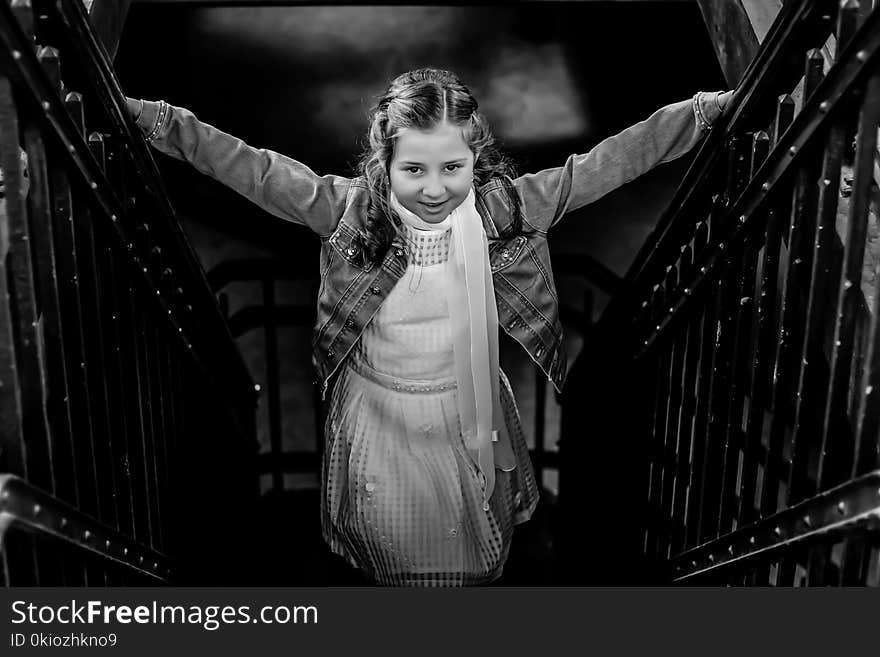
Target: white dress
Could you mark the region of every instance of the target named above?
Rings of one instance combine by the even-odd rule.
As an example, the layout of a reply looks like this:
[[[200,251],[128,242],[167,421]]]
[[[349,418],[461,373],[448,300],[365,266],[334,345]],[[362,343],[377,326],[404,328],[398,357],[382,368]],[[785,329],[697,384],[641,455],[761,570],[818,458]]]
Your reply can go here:
[[[451,328],[443,282],[451,235],[449,229],[425,231],[403,224],[410,250],[407,270],[389,294],[349,356],[334,387],[325,432],[326,443],[322,481],[322,531],[331,548],[378,583],[387,585],[454,586],[488,583],[500,575],[509,550],[514,525],[528,520],[537,504],[538,492],[513,394],[506,376],[501,372],[501,401],[518,466],[509,473],[496,469],[496,484],[488,505],[484,504],[477,469],[463,445],[458,414]]]

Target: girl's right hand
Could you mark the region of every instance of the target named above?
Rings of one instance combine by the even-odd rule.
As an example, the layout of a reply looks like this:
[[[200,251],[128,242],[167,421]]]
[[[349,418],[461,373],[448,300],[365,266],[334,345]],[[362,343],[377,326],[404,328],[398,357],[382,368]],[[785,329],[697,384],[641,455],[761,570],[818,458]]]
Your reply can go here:
[[[144,104],[143,100],[134,99],[126,97],[126,101],[128,110],[132,119],[136,121],[140,116],[143,111]]]

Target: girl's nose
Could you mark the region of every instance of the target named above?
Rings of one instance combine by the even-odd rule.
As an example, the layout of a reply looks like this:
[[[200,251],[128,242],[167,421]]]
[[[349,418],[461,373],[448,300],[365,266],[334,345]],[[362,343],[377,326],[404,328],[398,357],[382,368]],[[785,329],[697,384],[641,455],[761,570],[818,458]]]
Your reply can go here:
[[[441,199],[444,194],[444,187],[441,180],[437,177],[431,176],[425,180],[422,193],[426,198],[435,199]]]

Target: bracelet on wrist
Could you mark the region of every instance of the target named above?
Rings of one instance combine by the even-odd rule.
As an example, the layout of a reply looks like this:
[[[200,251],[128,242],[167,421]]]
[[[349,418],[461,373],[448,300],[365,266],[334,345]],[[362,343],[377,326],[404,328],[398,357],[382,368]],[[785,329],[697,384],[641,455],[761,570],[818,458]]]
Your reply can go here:
[[[711,128],[711,122],[708,121],[703,113],[701,105],[702,99],[704,92],[698,92],[693,98],[693,109],[696,120],[700,129],[704,131]]]
[[[157,138],[163,128],[168,109],[168,104],[163,100],[159,100],[159,108],[155,124],[150,132],[145,138],[147,142],[151,142]]]

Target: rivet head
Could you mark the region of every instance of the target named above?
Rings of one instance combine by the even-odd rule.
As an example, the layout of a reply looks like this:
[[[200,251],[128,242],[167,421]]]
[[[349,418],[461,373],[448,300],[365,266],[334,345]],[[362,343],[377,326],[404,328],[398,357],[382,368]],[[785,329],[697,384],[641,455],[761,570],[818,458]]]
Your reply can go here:
[[[50,108],[50,104],[48,101],[44,101],[41,103],[41,107],[45,110],[48,111]]]
[[[837,504],[837,510],[839,514],[844,514],[846,511],[846,506],[845,502],[842,501]]]
[[[776,526],[773,531],[773,532],[775,536],[779,537],[782,535],[782,531],[780,527],[778,526]]]
[[[749,544],[753,546],[756,544],[756,540],[754,536],[753,536],[749,538]]]
[[[261,390],[261,386],[260,384],[256,384],[255,383],[254,388],[256,392],[260,392]]]
[[[819,107],[820,111],[825,112],[827,112],[830,106],[828,102],[824,101],[820,103]]]
[[[868,53],[865,51],[859,51],[856,55],[856,59],[861,62],[863,62],[867,61],[868,57]]]
[[[35,516],[40,514],[41,510],[41,506],[39,504],[35,504],[33,508],[33,513]]]
[[[770,184],[767,182],[766,182],[762,184],[762,190],[766,192],[767,190],[768,192],[770,188]]]
[[[808,528],[812,526],[812,522],[810,517],[809,515],[805,515],[802,519],[803,524]]]
[[[791,146],[793,147],[790,147],[789,152],[790,155],[795,155],[797,151],[796,147],[795,146]]]
[[[13,59],[18,60],[20,59],[22,55],[20,51],[16,50],[15,49],[12,53]]]
[[[91,537],[91,533],[89,530],[85,530],[83,536],[85,540],[89,540]]]
[[[91,189],[97,189],[98,187],[97,183],[93,181],[90,184]]]

